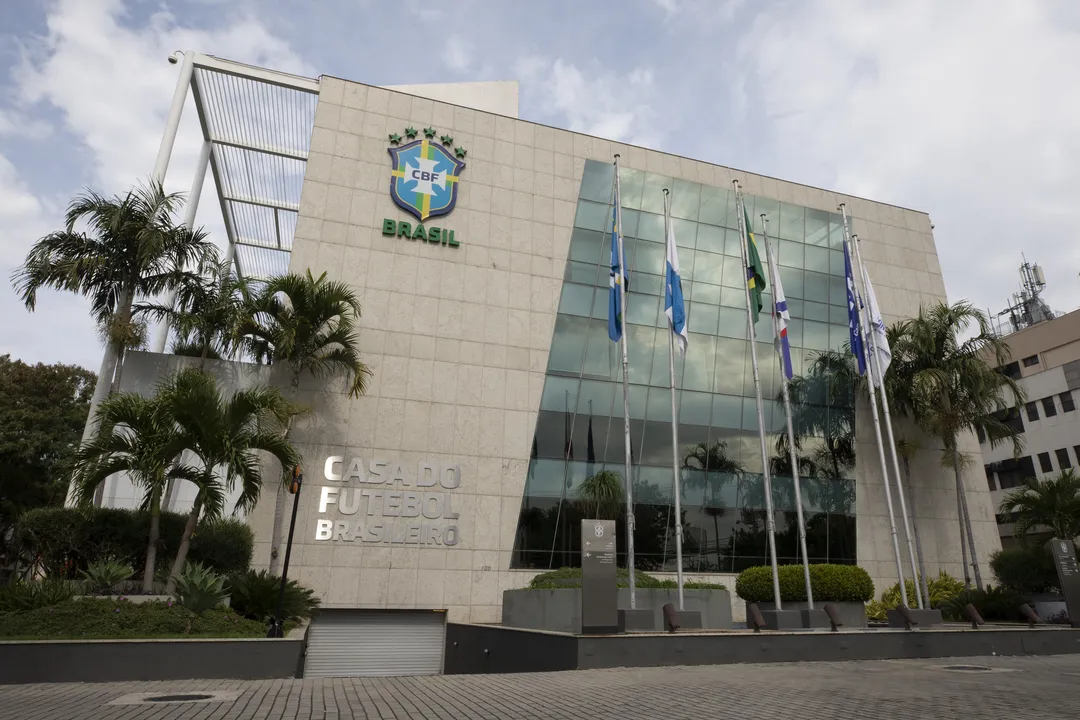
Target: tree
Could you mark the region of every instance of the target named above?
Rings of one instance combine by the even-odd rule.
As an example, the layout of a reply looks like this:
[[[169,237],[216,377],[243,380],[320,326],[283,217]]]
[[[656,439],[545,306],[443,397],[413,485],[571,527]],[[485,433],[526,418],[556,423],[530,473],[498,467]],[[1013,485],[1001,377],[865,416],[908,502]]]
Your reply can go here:
[[[160,522],[162,499],[167,484],[182,479],[195,480],[196,470],[180,463],[186,441],[168,412],[168,408],[160,395],[145,398],[136,393],[117,393],[105,399],[97,409],[99,432],[80,447],[75,457],[74,498],[80,504],[89,503],[97,490],[112,474],[125,472],[134,485],[144,491],[142,505],[150,514],[150,524],[143,578],[143,592],[152,593],[157,550],[160,537]]]
[[[1009,346],[994,334],[985,315],[965,300],[951,305],[941,303],[929,308],[922,307],[915,319],[899,323],[897,343],[892,347],[894,370],[910,390],[909,404],[916,423],[925,431],[939,438],[943,444],[945,456],[954,472],[961,529],[961,546],[966,533],[976,585],[981,590],[983,585],[968,505],[961,477],[962,462],[958,445],[959,436],[965,432],[983,432],[993,447],[1002,442],[1011,442],[1017,455],[1023,447],[1022,437],[1000,417],[1000,413],[1024,403],[1024,394],[1016,382],[991,366],[984,358],[992,357],[997,367],[1003,366],[1009,359]],[[961,340],[973,326],[977,331],[971,338]],[[965,582],[971,582],[965,562]]]
[[[30,509],[62,503],[67,489],[67,472],[87,417],[95,375],[91,372],[74,365],[29,365],[5,355],[0,355],[0,485],[0,550],[1,566],[14,559],[7,544],[13,525],[21,514]]]
[[[166,194],[159,182],[138,186],[125,195],[108,198],[88,190],[69,203],[63,229],[48,234],[33,245],[22,266],[12,274],[12,282],[28,310],[35,310],[38,291],[45,287],[77,293],[90,298],[91,314],[105,336],[106,348],[90,407],[94,407],[119,387],[124,350],[141,344],[145,330],[132,319],[133,304],[138,297],[150,297],[172,290],[183,281],[188,266],[199,266],[216,251],[203,230],[189,230],[174,223],[174,213],[183,202],[179,194]],[[94,433],[95,422],[93,417],[82,433],[84,441]],[[76,228],[82,222],[88,230],[84,231]]]
[[[172,593],[185,563],[192,535],[203,511],[210,520],[222,516],[226,496],[239,482],[241,491],[233,512],[246,512],[254,508],[260,495],[262,483],[261,463],[258,452],[262,451],[274,457],[282,467],[280,486],[301,457],[282,432],[298,410],[274,387],[260,387],[238,391],[229,396],[222,395],[212,375],[198,369],[188,369],[176,373],[160,386],[157,396],[183,436],[183,446],[197,458],[200,467],[191,479],[197,487],[197,494],[183,531],[175,560],[166,587],[166,593]]]
[[[295,401],[301,375],[308,373],[319,379],[344,377],[350,397],[358,397],[364,393],[371,373],[359,356],[355,323],[361,314],[360,304],[352,290],[344,283],[328,280],[325,272],[315,279],[309,269],[305,275],[289,274],[273,278],[251,297],[248,306],[249,319],[240,328],[241,345],[258,362],[286,366],[290,373],[290,386]],[[277,492],[272,539],[270,573],[276,573],[285,512],[286,492],[284,482]],[[286,437],[292,429],[289,421],[283,430]]]
[[[1041,482],[1035,478],[1028,478],[1026,485],[1011,492],[1003,499],[999,511],[1002,515],[1015,515],[1014,534],[1021,539],[1040,528],[1048,528],[1052,537],[1073,540],[1080,535],[1080,478],[1072,468],[1061,471],[1056,477],[1045,479]]]
[[[206,359],[229,356],[239,345],[241,328],[245,322],[252,294],[250,280],[232,274],[230,261],[217,262],[216,256],[206,259],[203,266],[179,285],[173,304],[141,303],[134,305],[135,315],[158,321],[166,320],[176,332],[177,337],[173,347],[174,354],[192,355],[200,358],[198,368],[204,368]]]

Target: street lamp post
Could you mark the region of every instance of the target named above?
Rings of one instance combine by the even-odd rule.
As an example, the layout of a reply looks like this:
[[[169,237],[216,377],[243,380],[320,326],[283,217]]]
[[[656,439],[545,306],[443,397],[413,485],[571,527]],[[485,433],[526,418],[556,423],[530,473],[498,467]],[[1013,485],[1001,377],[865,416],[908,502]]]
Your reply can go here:
[[[284,597],[287,584],[287,576],[297,514],[299,494],[301,489],[303,478],[301,466],[294,466],[289,491],[294,497],[293,505],[282,571],[276,614],[271,618],[267,638],[284,638],[283,627]]]

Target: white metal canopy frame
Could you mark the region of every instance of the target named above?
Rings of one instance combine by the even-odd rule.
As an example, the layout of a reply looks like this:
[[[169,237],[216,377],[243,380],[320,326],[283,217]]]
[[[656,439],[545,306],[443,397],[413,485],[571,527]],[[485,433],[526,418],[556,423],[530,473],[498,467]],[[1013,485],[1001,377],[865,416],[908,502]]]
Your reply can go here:
[[[164,181],[186,97],[190,86],[203,136],[203,145],[188,198],[185,226],[193,227],[204,178],[208,168],[213,175],[228,241],[226,256],[240,276],[263,278],[286,272],[289,264],[320,84],[319,80],[273,71],[190,51],[176,52],[168,59],[172,63],[183,62],[152,176],[155,181]],[[151,348],[156,352],[164,352],[168,327],[161,325]]]

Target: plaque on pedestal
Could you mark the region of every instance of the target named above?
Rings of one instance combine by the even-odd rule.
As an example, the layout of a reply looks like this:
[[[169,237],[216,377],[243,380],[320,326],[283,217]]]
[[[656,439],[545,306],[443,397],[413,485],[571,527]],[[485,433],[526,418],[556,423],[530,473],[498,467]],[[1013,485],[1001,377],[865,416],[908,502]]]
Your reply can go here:
[[[581,548],[582,556],[581,617],[583,634],[618,633],[615,521],[609,520],[581,520]]]
[[[1080,629],[1080,570],[1072,541],[1053,537],[1048,543],[1056,565],[1061,592],[1065,596],[1066,606],[1072,627]]]

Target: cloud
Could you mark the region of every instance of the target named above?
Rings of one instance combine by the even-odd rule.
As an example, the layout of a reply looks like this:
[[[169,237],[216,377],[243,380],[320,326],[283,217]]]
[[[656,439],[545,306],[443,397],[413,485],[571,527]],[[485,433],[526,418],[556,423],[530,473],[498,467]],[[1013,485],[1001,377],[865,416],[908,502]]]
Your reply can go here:
[[[1074,201],[1080,190],[1080,99],[1068,89],[1080,86],[1080,45],[1077,25],[1056,11],[1064,5],[1026,0],[1001,0],[990,13],[979,1],[943,3],[925,0],[889,4],[872,1],[841,3],[818,0],[775,7],[759,14],[739,46],[739,78],[750,107],[764,109],[767,172],[930,212],[935,224],[937,246],[950,299],[969,298],[979,307],[1002,308],[1019,279],[1016,271],[1023,253],[1045,265],[1050,285],[1046,296],[1057,311],[1073,309],[1077,303],[1076,272],[1080,263],[1080,246],[1071,235],[1080,224],[1080,210]]]
[[[595,60],[585,72],[576,65],[561,58],[553,59],[532,55],[521,60],[515,65],[515,71],[523,86],[540,96],[540,102],[532,101],[533,107],[540,107],[560,125],[574,131],[655,148],[664,135],[658,125],[653,103],[659,93],[654,83],[653,72],[648,68],[636,68],[623,75],[605,71]]]
[[[28,115],[58,112],[65,129],[82,145],[91,163],[90,175],[94,189],[106,194],[120,193],[149,176],[160,143],[179,68],[164,61],[176,49],[210,50],[217,55],[295,73],[313,75],[314,71],[285,41],[271,33],[255,16],[213,15],[220,24],[209,30],[186,26],[168,12],[158,11],[134,25],[121,0],[62,0],[50,6],[44,35],[23,39],[22,61],[12,71],[17,106]],[[96,370],[101,348],[82,300],[62,293],[44,292],[34,315],[24,312],[5,281],[0,294],[0,310],[7,319],[0,330],[0,349],[28,360],[77,362]],[[0,209],[4,230],[3,262],[6,274],[21,261],[33,240],[59,224],[65,199],[50,203],[35,195],[7,159],[0,162]],[[167,190],[185,192],[189,189],[202,139],[194,107],[189,95],[166,179]],[[212,178],[207,178],[197,219],[222,246],[226,239]],[[70,196],[80,189],[74,187],[50,189]],[[71,148],[55,162],[71,162]],[[12,109],[0,108],[3,117],[11,118]],[[48,326],[61,321],[62,329]]]
[[[5,110],[0,107],[0,137],[13,137],[30,140],[41,140],[47,138],[52,133],[52,127],[45,121],[28,117],[16,110]]]
[[[470,68],[472,60],[471,52],[466,44],[466,40],[459,35],[454,34],[447,38],[445,45],[443,56],[443,60],[447,67],[457,72],[465,72]]]

